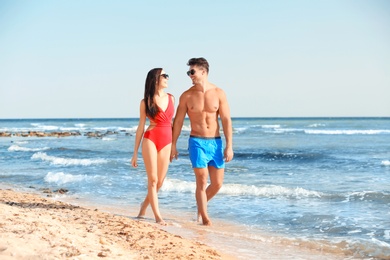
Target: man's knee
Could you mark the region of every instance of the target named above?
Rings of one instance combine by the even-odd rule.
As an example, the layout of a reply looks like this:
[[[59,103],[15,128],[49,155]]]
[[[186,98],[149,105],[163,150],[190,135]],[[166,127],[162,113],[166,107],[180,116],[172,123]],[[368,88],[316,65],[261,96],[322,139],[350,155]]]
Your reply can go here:
[[[223,182],[222,180],[218,180],[216,181],[212,181],[210,184],[213,188],[219,190],[222,186]]]

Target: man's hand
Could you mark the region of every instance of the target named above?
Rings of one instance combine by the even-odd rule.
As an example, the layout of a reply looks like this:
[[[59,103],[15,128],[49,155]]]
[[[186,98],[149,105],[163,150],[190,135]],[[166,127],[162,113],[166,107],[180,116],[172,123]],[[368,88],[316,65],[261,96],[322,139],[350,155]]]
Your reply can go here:
[[[179,153],[177,151],[176,146],[174,146],[172,145],[171,149],[170,162],[174,161],[172,160],[175,159],[177,160],[178,158]]]
[[[226,147],[224,151],[224,156],[225,162],[229,162],[233,159],[234,155],[233,149],[231,148]]]

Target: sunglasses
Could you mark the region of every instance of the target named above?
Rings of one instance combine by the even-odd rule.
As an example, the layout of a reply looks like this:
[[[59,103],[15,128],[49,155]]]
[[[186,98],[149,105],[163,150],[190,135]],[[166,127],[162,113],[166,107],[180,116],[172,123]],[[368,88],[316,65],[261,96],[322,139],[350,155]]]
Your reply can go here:
[[[193,75],[197,72],[193,69],[189,70],[191,71],[187,71],[187,75],[189,76],[192,75]]]
[[[164,77],[165,79],[169,79],[169,75],[167,74],[161,74],[160,76]]]

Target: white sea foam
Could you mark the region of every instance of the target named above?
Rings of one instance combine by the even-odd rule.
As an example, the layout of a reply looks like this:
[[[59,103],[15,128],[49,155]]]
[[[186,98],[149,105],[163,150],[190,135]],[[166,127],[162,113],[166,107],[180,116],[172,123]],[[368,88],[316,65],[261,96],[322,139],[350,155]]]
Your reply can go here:
[[[233,128],[233,132],[236,133],[240,133],[244,132],[249,128],[245,127],[235,127],[237,128]]]
[[[134,126],[130,128],[126,128],[123,130],[127,130],[125,131],[135,134],[138,126]],[[145,127],[147,127],[146,125]]]
[[[299,132],[305,133],[306,134],[327,135],[371,135],[386,134],[390,134],[390,130],[382,130],[380,129],[376,130],[372,129],[364,130],[344,130],[340,129],[332,130],[321,129],[323,130],[317,129],[307,129],[301,128],[303,129],[291,128],[274,128],[274,131],[278,133]]]
[[[31,125],[39,129],[39,130],[50,131],[57,130],[60,128],[57,126],[47,125],[43,125],[39,123],[32,123]]]
[[[186,132],[190,132],[191,130],[191,126],[189,125],[183,125],[182,130],[182,131]]]
[[[84,181],[88,176],[84,175],[77,175],[67,174],[63,172],[50,172],[45,176],[44,181],[51,183],[55,183],[61,185],[67,183]]]
[[[243,195],[248,196],[265,197],[269,197],[273,198],[278,197],[300,198],[309,197],[321,197],[323,193],[312,191],[297,187],[298,188],[288,188],[280,186],[272,185],[261,187],[252,186],[239,184],[224,184],[219,192],[221,194],[236,196]],[[195,182],[191,182],[183,181],[175,179],[166,179],[161,189],[166,191],[185,192],[195,192],[196,184]]]
[[[18,145],[13,145],[8,148],[8,151],[18,151],[29,152],[34,151],[34,152],[38,151],[42,151],[50,149],[49,147],[37,148],[32,148],[22,147]]]
[[[260,127],[268,129],[269,128],[279,128],[282,126],[278,125],[263,125]]]
[[[319,192],[307,190],[299,187],[295,188],[288,188],[280,186],[273,185],[269,185],[261,187],[257,187],[253,185],[249,186],[250,185],[234,184],[226,184],[221,188],[220,192],[229,195],[245,195],[265,197],[292,197],[296,198],[309,197],[321,197],[322,194]]]
[[[44,161],[48,161],[55,165],[67,165],[65,166],[73,165],[77,165],[88,166],[96,164],[100,164],[107,163],[107,160],[103,159],[80,159],[64,158],[52,156],[46,155],[48,154],[41,152],[39,152],[32,155],[31,159],[35,160],[39,159]]]
[[[325,124],[317,123],[309,125],[309,127],[321,127],[325,126]]]
[[[196,184],[193,182],[189,182],[176,179],[170,179],[166,178],[162,187],[161,186],[161,190],[166,191],[185,192],[190,192],[194,193],[195,192]]]
[[[18,144],[26,144],[29,142],[27,141],[16,141],[13,143]]]
[[[117,139],[115,138],[103,137],[102,140],[105,141],[113,141]]]
[[[386,239],[390,239],[390,230],[385,230],[384,233],[384,238]]]
[[[377,245],[384,247],[388,249],[390,248],[390,244],[385,242],[386,241],[382,241],[375,238],[371,238],[371,241],[375,243]]]
[[[389,160],[385,160],[381,162],[381,165],[386,166],[390,166],[390,161]]]
[[[335,135],[366,135],[385,134],[390,134],[390,130],[304,130],[305,133],[310,134],[316,134]]]

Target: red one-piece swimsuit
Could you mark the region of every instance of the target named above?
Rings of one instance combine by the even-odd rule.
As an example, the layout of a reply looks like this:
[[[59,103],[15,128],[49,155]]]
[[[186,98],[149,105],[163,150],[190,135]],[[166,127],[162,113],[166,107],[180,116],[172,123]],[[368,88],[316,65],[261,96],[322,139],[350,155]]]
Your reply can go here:
[[[155,145],[158,152],[167,145],[172,142],[172,120],[174,113],[174,106],[172,100],[171,94],[168,94],[168,106],[164,112],[159,106],[158,109],[159,110],[154,119],[149,117],[150,121],[156,124],[152,129],[145,131],[144,138],[151,140]]]

